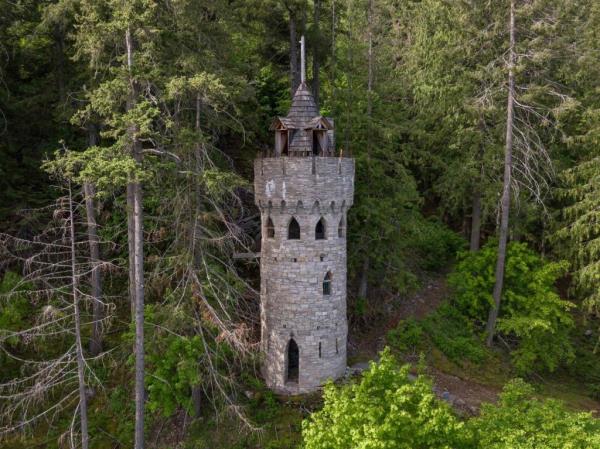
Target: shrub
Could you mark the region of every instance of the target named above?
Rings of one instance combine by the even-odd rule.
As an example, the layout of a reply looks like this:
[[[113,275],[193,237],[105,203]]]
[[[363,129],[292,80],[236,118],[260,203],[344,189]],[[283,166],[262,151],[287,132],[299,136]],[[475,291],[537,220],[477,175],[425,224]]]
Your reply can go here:
[[[560,298],[554,286],[557,279],[566,272],[567,264],[563,262],[558,263],[548,262],[532,251],[523,243],[511,242],[508,247],[500,314],[497,329],[506,336],[512,336],[519,343],[511,353],[514,365],[520,373],[531,372],[536,365],[552,371],[562,362],[570,362],[573,358],[573,349],[569,337],[575,323],[569,311],[575,305]],[[454,291],[454,304],[462,313],[479,322],[483,323],[493,302],[492,293],[495,281],[494,274],[497,254],[496,243],[490,242],[477,253],[467,252],[461,254],[456,268],[449,278],[449,283]]]
[[[149,395],[148,400],[148,410],[153,411],[159,411],[165,416],[171,416],[178,406],[183,407],[188,413],[192,413],[193,405],[191,392],[193,387],[202,381],[199,366],[199,359],[205,351],[200,336],[181,336],[171,335],[163,337],[160,347],[149,347],[147,357],[149,370],[146,379],[146,383]]]
[[[537,399],[531,386],[518,379],[506,385],[497,404],[483,404],[480,415],[463,421],[458,419],[447,404],[437,399],[432,391],[431,382],[426,376],[420,376],[412,382],[408,377],[408,366],[400,367],[389,352],[385,349],[378,364],[374,362],[358,383],[337,387],[330,383],[325,389],[323,409],[304,420],[302,428],[305,449],[450,449],[590,449],[600,447],[600,420],[594,419],[590,413],[568,411],[560,401],[550,399],[542,400]]]
[[[444,303],[435,311],[420,322],[412,318],[401,321],[396,328],[387,333],[386,340],[393,349],[403,352],[416,349],[422,346],[424,341],[434,345],[452,361],[459,364],[465,359],[475,363],[480,363],[486,359],[487,351],[475,333],[472,322],[448,303]]]
[[[302,431],[305,449],[390,448],[436,448],[441,449],[458,448],[462,449],[466,447],[464,424],[455,417],[448,405],[437,400],[432,390],[430,379],[420,375],[414,382],[408,378],[409,366],[399,367],[388,349],[381,354],[380,362],[372,364],[369,370],[364,373],[360,383],[339,387],[330,384],[325,387],[323,410],[312,414],[304,423]]]
[[[386,339],[388,343],[392,348],[401,352],[413,351],[420,346],[423,338],[423,330],[420,323],[412,317],[399,322],[397,327],[389,331],[386,336]]]
[[[468,426],[481,449],[563,449],[568,448],[575,449],[600,448],[600,421],[592,417],[591,413],[574,412],[568,411],[560,401],[548,399],[544,400],[535,399],[532,387],[521,380],[515,380],[505,386],[498,404],[484,404],[479,417],[469,420]]]

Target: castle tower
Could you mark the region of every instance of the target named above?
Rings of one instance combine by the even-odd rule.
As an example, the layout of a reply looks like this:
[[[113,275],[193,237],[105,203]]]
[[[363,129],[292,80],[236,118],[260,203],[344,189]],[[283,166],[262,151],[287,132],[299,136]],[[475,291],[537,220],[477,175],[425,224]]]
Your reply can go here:
[[[301,81],[294,96],[288,115],[274,119],[271,128],[275,133],[274,151],[267,157],[255,160],[254,166],[256,203],[260,209],[262,225],[261,268],[261,347],[264,356],[263,374],[269,387],[279,393],[295,394],[313,391],[331,378],[335,379],[343,375],[346,367],[347,322],[346,313],[346,215],[353,202],[354,174],[354,160],[349,158],[336,157],[332,118],[321,117],[313,97],[305,82],[303,68]],[[304,47],[302,38],[302,66],[304,68]]]

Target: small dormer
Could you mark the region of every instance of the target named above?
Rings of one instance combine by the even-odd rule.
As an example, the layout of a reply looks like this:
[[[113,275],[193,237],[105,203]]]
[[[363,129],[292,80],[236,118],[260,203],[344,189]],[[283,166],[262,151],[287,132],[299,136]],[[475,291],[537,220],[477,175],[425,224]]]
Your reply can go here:
[[[313,96],[305,81],[305,61],[304,36],[301,40],[301,82],[294,94],[291,106],[286,117],[275,117],[269,129],[275,132],[275,142],[274,149],[275,157],[288,156],[334,156],[334,128],[332,119],[321,116]]]

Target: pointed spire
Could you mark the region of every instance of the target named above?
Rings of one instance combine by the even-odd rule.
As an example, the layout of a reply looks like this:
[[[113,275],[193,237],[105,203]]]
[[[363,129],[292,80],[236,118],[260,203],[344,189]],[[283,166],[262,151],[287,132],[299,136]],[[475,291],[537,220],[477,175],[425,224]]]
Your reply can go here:
[[[301,83],[305,83],[306,82],[305,69],[305,64],[306,60],[305,55],[305,39],[303,34],[300,41],[301,47]]]

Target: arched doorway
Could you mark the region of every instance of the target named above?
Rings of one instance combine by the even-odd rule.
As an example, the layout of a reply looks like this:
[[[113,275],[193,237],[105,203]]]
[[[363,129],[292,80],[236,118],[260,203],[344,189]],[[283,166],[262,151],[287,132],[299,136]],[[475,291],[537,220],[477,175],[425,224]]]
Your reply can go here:
[[[290,339],[288,344],[287,357],[287,365],[286,382],[298,382],[299,374],[299,349],[297,344],[294,339]]]

